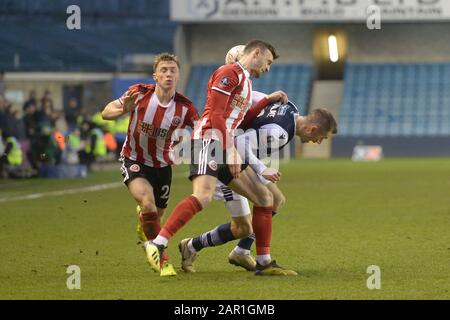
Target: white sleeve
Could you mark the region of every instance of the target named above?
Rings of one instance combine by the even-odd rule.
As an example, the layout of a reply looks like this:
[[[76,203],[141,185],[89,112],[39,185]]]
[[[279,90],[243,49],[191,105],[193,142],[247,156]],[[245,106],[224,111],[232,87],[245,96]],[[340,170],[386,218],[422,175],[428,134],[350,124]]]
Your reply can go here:
[[[260,155],[267,155],[267,150],[270,148],[272,152],[277,151],[283,146],[288,143],[289,136],[286,130],[277,124],[271,123],[270,124],[264,125],[259,129],[259,143]]]
[[[240,155],[244,162],[249,164],[252,169],[258,174],[260,174],[268,168],[265,165],[262,161],[258,159],[253,150],[257,150],[258,142],[255,130],[250,130],[244,134],[240,135],[235,138],[235,144],[238,151]]]
[[[264,93],[257,91],[252,91],[252,106],[256,105],[259,101],[268,96]]]

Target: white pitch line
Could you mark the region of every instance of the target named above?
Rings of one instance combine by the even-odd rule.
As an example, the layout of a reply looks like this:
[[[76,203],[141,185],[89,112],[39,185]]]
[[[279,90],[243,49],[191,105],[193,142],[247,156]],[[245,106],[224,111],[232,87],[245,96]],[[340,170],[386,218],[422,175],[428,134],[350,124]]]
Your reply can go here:
[[[87,187],[57,191],[37,193],[20,196],[5,198],[0,198],[0,203],[14,201],[27,200],[31,200],[44,197],[53,196],[58,196],[70,194],[74,194],[82,192],[91,192],[117,188],[125,185],[119,181],[114,183],[102,184]]]
[[[44,197],[53,196],[58,196],[83,192],[92,192],[104,190],[117,188],[121,186],[126,186],[121,182],[115,182],[113,183],[103,184],[80,188],[64,190],[60,191],[55,191],[39,193],[31,194],[20,196],[4,198],[0,198],[0,203],[7,202],[25,200],[31,200]],[[185,173],[177,173],[173,175],[173,178],[187,178],[188,175]]]

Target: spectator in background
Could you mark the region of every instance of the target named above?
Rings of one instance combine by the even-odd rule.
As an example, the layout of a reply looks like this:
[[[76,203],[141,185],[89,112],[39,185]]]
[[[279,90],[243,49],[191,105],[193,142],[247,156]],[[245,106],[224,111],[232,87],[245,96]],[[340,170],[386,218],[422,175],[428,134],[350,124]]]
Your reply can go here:
[[[10,102],[6,102],[5,113],[5,123],[4,127],[5,131],[9,133],[11,135],[16,137],[17,139],[17,128],[19,124],[18,123],[17,116],[15,113],[14,107],[13,106]]]
[[[104,140],[107,150],[108,153],[114,155],[116,154],[118,147],[118,145],[115,139],[113,134],[110,131],[106,130],[104,132]]]
[[[36,109],[36,104],[32,103],[30,103],[25,111],[25,113],[23,119],[24,124],[25,128],[25,134],[27,139],[31,139],[31,138],[37,131],[37,124],[35,115]]]
[[[31,141],[31,147],[28,153],[28,158],[31,165],[34,169],[39,170],[42,164],[46,164],[53,165],[59,164],[61,160],[61,151],[56,140],[55,139],[51,127],[47,125],[37,126],[37,133],[32,136]]]
[[[79,112],[76,118],[76,124],[79,128],[83,122],[88,120],[91,118],[88,112],[87,108],[83,107],[82,106],[79,110]]]
[[[4,145],[4,149],[0,157],[0,173],[2,177],[13,176],[14,170],[19,167],[22,163],[22,152],[20,144],[16,138],[9,132],[3,129],[1,133],[2,144]]]
[[[72,97],[69,101],[68,106],[65,110],[65,117],[68,128],[68,132],[71,132],[76,128],[77,124],[77,117],[79,116],[80,112],[79,104],[77,99]]]
[[[36,108],[37,104],[36,93],[33,89],[32,91],[30,91],[28,100],[26,100],[23,106],[23,111],[26,112],[30,105],[34,105]]]
[[[14,124],[14,129],[12,132],[13,136],[17,138],[20,142],[24,141],[26,138],[24,121],[19,109],[17,107],[13,107],[11,113],[11,118]]]
[[[41,104],[45,110],[46,107],[51,109],[52,113],[54,110],[54,105],[53,101],[51,97],[51,92],[48,90],[47,89],[44,93],[43,97],[41,99]]]
[[[106,145],[104,140],[103,131],[99,128],[93,123],[89,121],[84,121],[81,125],[81,138],[84,143],[85,148],[79,152],[80,164],[83,164],[87,166],[89,171],[93,162],[99,157],[105,156],[107,154],[107,150]]]
[[[77,126],[72,132],[67,135],[66,142],[66,160],[68,164],[78,164],[79,162],[79,153],[84,147],[84,145],[81,140],[80,134],[80,130]]]
[[[4,71],[0,71],[0,99],[4,98],[5,96],[5,86],[4,75]]]
[[[45,115],[46,118],[52,127],[55,127],[56,125],[56,121],[58,120],[59,116],[58,112],[54,110],[53,106],[53,102],[50,100],[41,100],[45,102],[42,103],[42,110]]]
[[[44,109],[43,105],[40,104],[36,106],[36,110],[34,114],[35,120],[37,124],[38,127],[47,126],[51,126],[51,118],[49,113]]]
[[[6,101],[1,95],[0,98],[0,129],[4,129],[6,125],[6,109],[5,111],[6,105]]]

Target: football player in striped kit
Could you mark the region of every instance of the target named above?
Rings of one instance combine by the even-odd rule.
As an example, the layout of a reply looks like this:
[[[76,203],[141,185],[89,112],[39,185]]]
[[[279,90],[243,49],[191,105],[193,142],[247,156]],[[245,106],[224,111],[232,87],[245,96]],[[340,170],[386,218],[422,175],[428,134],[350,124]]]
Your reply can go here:
[[[101,113],[104,120],[114,120],[125,114],[130,113],[130,119],[126,139],[123,145],[120,158],[123,180],[138,205],[140,225],[145,236],[144,241],[153,240],[160,231],[160,220],[164,213],[169,198],[172,174],[171,166],[174,162],[173,145],[180,142],[172,140],[172,134],[175,130],[194,126],[194,122],[198,119],[198,111],[189,99],[176,91],[176,87],[180,76],[179,63],[177,57],[168,53],[163,53],[156,56],[153,67],[153,77],[156,84],[137,84],[130,87],[120,98],[109,103]],[[164,253],[162,260],[163,269],[160,276],[168,276],[177,274]]]
[[[226,171],[235,178],[243,177],[239,181],[241,185],[236,184],[237,188],[253,189],[259,195],[251,200],[256,204],[253,208],[254,219],[260,227],[264,224],[265,216],[272,213],[271,197],[265,196],[262,188],[250,179],[245,172],[241,174],[241,167],[242,161],[234,145],[234,130],[239,126],[251,105],[252,97],[252,88],[250,75],[256,78],[269,71],[272,63],[278,56],[273,46],[266,42],[259,40],[253,40],[246,44],[242,58],[238,62],[228,65],[224,65],[214,72],[208,83],[208,93],[205,110],[196,125],[191,137],[191,155],[190,178],[193,183],[193,194],[179,203],[172,212],[159,234],[147,247],[147,257],[151,266],[156,270],[161,270],[160,258],[164,249],[173,235],[195,215],[209,204],[213,197],[220,172]],[[287,95],[281,91],[277,91],[262,98],[258,107],[262,108],[269,104],[280,101],[287,102]],[[230,225],[220,230],[222,236],[228,241],[235,238]],[[265,243],[269,236],[263,228],[254,228],[258,239]],[[258,250],[265,250],[263,245],[257,246]]]
[[[259,158],[263,154],[270,156],[278,152],[284,147],[297,135],[303,143],[308,142],[320,143],[331,135],[337,133],[337,124],[330,112],[323,108],[312,110],[308,116],[300,116],[296,106],[290,101],[285,104],[276,103],[269,106],[257,117],[246,124],[244,120],[242,129],[247,130],[244,134],[235,137],[236,148],[240,151],[245,163],[257,174],[256,183],[266,187],[273,195],[274,200],[271,215],[274,215],[284,200],[281,191],[273,184],[279,180],[280,174],[276,169],[267,167]],[[242,267],[250,271],[256,271],[255,275],[298,275],[295,271],[280,267],[270,256],[270,252],[262,254],[257,251],[256,263],[250,255],[250,248],[255,239],[255,234],[251,234],[252,218],[247,198],[251,200],[256,196],[249,192],[240,194],[232,190],[234,182],[239,180],[226,173],[219,177],[220,181],[216,188],[215,199],[224,201],[227,209],[231,213],[232,221],[217,227],[196,237],[184,239],[180,243],[180,250],[182,254],[182,269],[187,272],[196,272],[193,264],[199,251],[206,247],[218,246],[232,240],[230,236],[226,240],[221,234],[221,229],[226,229],[228,225],[234,224],[234,229],[240,231],[233,233],[234,239],[243,238],[229,256],[229,262]],[[266,233],[271,234],[271,218],[265,220]],[[269,174],[272,169],[275,175]],[[270,247],[269,241],[266,247]],[[258,240],[256,235],[257,247]]]
[[[265,149],[268,156],[273,152],[279,152],[297,134],[303,142],[311,141],[319,143],[328,136],[327,130],[317,130],[324,125],[332,133],[336,133],[336,123],[332,115],[325,109],[313,111],[309,117],[300,117],[296,106],[291,102],[284,104],[273,104],[267,107],[263,112],[255,107],[265,94],[257,91],[253,91],[252,107],[240,125],[241,130],[253,129],[235,138],[235,142],[245,161],[257,173],[260,184],[264,184],[273,196],[272,217],[285,202],[284,195],[275,184],[279,179],[281,174],[275,168],[267,168],[259,158],[261,149]],[[277,265],[274,261],[263,267],[264,260],[271,261],[270,255],[257,255],[257,262],[250,254],[250,249],[255,239],[255,234],[251,233],[252,225],[252,220],[250,208],[246,198],[227,187],[233,179],[229,174],[219,180],[216,187],[215,199],[223,201],[232,218],[232,222],[217,227],[194,238],[188,238],[181,241],[179,246],[182,257],[182,269],[187,272],[196,272],[193,264],[199,251],[206,247],[221,245],[225,243],[220,233],[220,229],[226,229],[229,224],[237,231],[232,234],[237,238],[242,238],[229,255],[229,263],[245,268],[249,271],[256,271],[256,275],[296,275],[295,271],[285,269]],[[243,53],[244,45],[239,45],[230,49],[225,58],[225,63],[229,64],[239,60]],[[267,219],[269,226],[271,221]],[[271,233],[271,227],[267,232]]]

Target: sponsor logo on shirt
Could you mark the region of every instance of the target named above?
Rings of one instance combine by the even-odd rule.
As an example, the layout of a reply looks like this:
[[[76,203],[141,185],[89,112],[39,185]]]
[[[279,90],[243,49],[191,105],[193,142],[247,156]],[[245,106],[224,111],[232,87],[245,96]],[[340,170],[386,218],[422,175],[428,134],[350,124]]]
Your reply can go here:
[[[140,133],[146,135],[151,138],[167,138],[169,135],[169,130],[167,129],[156,127],[152,124],[141,121],[139,121],[138,125],[138,129]]]
[[[232,107],[236,107],[241,109],[245,109],[248,105],[248,100],[242,96],[237,94],[233,97],[231,104]]]

